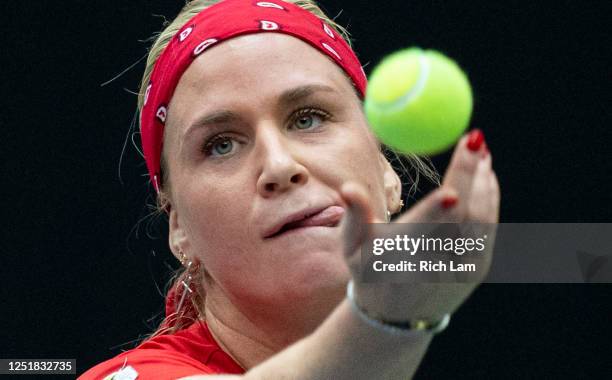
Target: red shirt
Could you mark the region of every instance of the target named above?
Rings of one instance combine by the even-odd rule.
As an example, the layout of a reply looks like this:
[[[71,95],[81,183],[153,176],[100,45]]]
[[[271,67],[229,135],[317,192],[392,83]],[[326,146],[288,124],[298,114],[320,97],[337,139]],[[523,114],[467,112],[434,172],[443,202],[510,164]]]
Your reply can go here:
[[[100,380],[123,369],[124,373],[138,374],[137,380],[160,379],[172,379],[199,374],[241,374],[245,372],[229,355],[222,350],[212,336],[206,324],[201,320],[174,334],[157,336],[146,341],[134,349],[125,352],[90,369],[78,378],[81,380]]]

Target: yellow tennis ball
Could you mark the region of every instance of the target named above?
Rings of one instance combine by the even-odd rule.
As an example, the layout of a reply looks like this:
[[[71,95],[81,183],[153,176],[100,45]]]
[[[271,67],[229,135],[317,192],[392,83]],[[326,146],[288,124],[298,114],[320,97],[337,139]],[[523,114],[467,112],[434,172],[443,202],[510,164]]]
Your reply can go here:
[[[472,111],[473,104],[471,87],[465,74],[455,62],[437,51],[411,48],[393,53],[386,57],[375,67],[370,76],[364,103],[365,112],[371,127],[382,143],[404,153],[425,154],[434,154],[444,151],[456,142],[468,126]]]

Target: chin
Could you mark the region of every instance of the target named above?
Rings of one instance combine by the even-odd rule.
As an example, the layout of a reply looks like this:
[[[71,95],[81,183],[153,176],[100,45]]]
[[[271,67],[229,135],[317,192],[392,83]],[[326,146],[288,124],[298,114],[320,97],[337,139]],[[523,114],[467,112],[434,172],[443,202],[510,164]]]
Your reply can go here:
[[[318,297],[326,292],[339,293],[344,293],[346,285],[350,278],[350,273],[348,267],[342,257],[335,256],[335,258],[328,252],[320,252],[322,253],[309,255],[307,259],[301,260],[292,267],[286,269],[284,278],[282,278],[283,287],[293,294],[293,298],[302,300],[313,297]]]
[[[337,306],[344,298],[346,294],[346,285],[350,277],[348,269],[345,264],[342,268],[320,268],[316,266],[311,266],[309,271],[288,272],[283,280],[278,282],[274,309],[276,313],[281,312],[293,328],[300,326],[297,330],[305,334],[312,332]]]

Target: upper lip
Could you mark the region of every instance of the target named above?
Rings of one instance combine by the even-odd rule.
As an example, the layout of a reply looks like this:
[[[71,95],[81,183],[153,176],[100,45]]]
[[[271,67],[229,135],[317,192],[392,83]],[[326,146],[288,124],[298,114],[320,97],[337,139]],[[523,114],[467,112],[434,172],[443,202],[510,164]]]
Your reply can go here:
[[[290,214],[282,218],[276,223],[271,226],[264,231],[263,235],[264,239],[269,238],[273,236],[279,232],[284,226],[290,223],[305,219],[320,212],[333,205],[329,204],[324,206],[318,206],[307,208],[302,209],[296,212]]]

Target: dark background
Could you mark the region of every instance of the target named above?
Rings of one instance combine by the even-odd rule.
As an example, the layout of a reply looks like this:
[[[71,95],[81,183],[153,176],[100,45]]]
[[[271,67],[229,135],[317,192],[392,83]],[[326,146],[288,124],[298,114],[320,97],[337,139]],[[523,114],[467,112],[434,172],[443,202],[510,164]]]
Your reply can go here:
[[[151,201],[145,166],[130,140],[122,152],[135,110],[138,85],[144,66],[143,62],[105,87],[100,86],[146,54],[147,43],[140,42],[160,30],[164,15],[171,20],[182,6],[182,1],[40,1],[5,3],[3,13],[1,130],[2,134],[3,226],[1,275],[0,352],[1,358],[77,358],[78,372],[133,346],[132,340],[152,331],[159,319],[163,301],[160,293],[176,264],[166,247],[164,219],[147,218]],[[609,64],[611,6],[609,1],[419,1],[325,0],[320,2],[332,17],[344,10],[337,20],[352,32],[355,48],[368,73],[383,55],[410,45],[439,49],[457,60],[467,72],[474,87],[475,105],[472,126],[484,130],[502,190],[501,215],[502,222],[612,222],[610,82],[612,73]],[[416,378],[583,378],[611,374],[611,285],[483,285],[453,318],[448,330],[436,338]],[[435,158],[436,167],[442,172],[449,158],[447,153]]]

